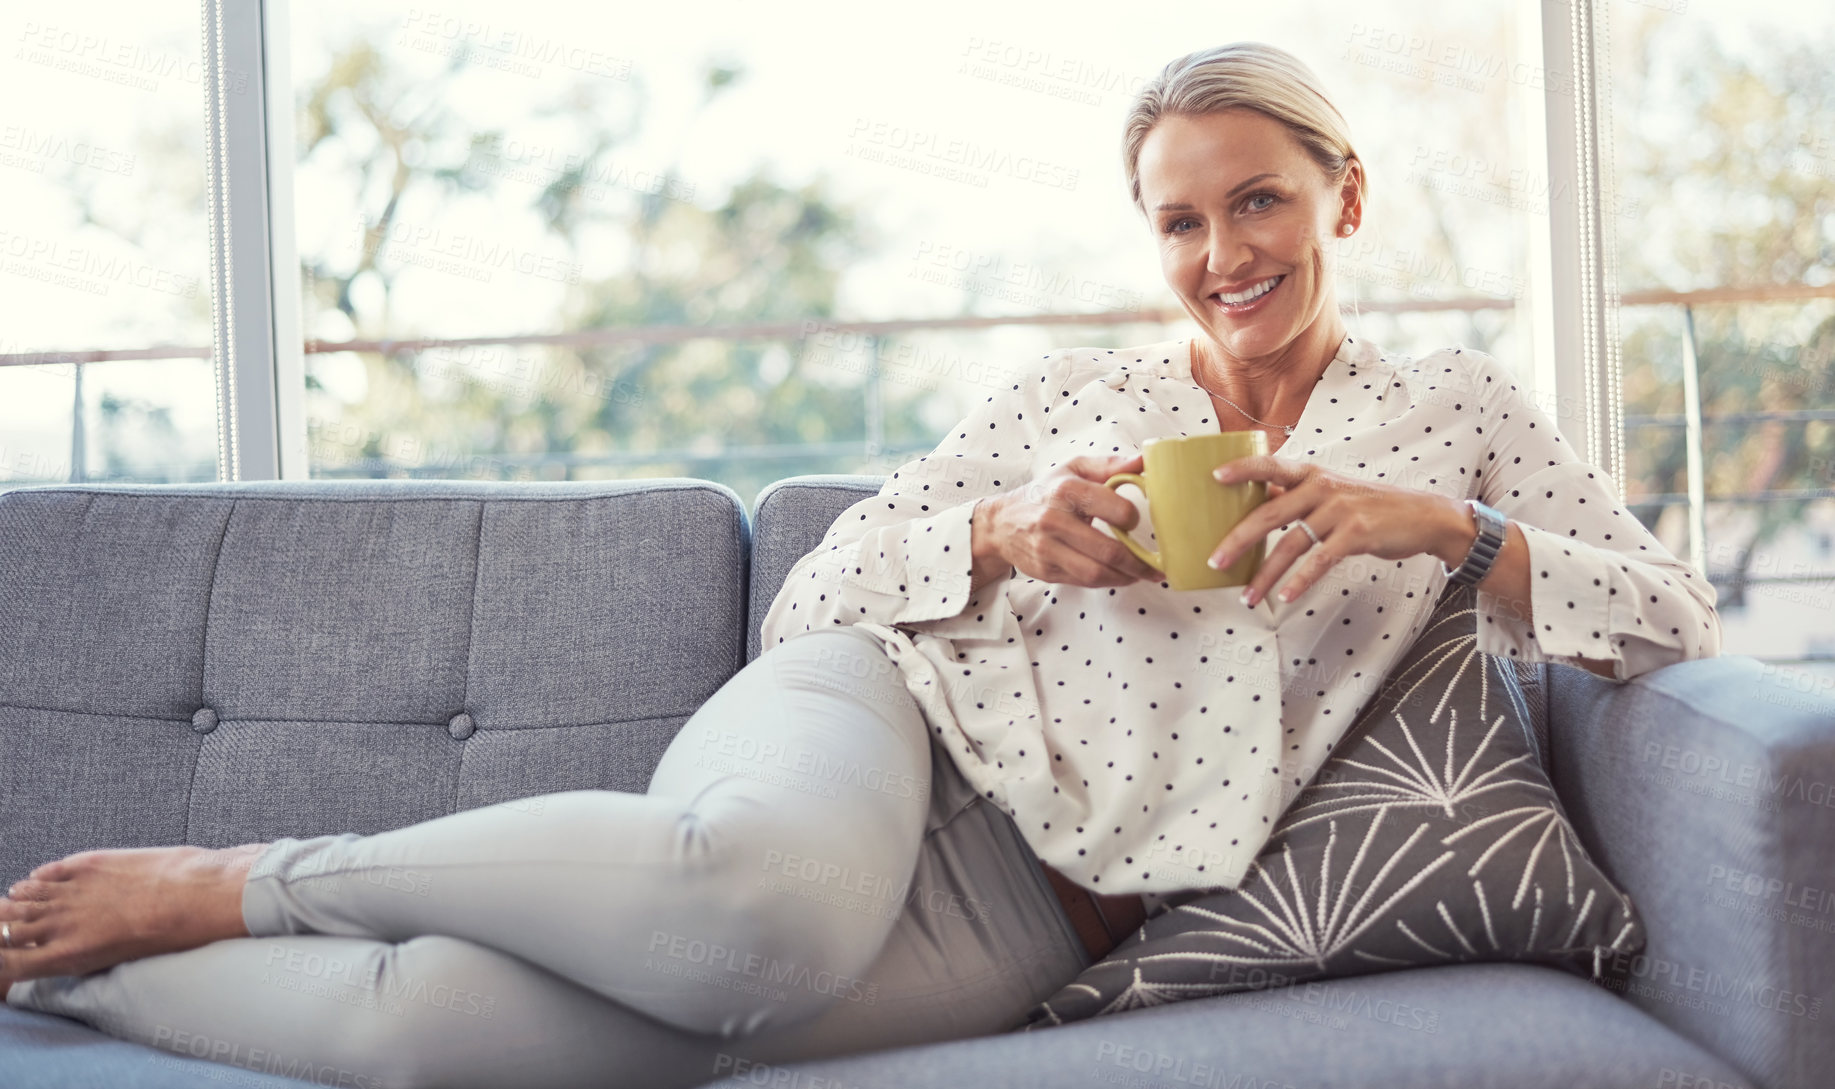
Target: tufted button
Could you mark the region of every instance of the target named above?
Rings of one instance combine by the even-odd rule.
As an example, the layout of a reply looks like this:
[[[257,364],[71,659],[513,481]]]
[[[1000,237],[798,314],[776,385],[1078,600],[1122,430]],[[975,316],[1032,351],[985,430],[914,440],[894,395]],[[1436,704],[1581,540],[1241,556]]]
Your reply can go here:
[[[191,721],[193,730],[200,735],[208,735],[217,728],[219,721],[217,713],[214,709],[206,707],[195,712]]]
[[[470,737],[475,731],[475,724],[471,715],[466,712],[460,712],[451,719],[448,725],[448,732],[454,739],[464,740]]]

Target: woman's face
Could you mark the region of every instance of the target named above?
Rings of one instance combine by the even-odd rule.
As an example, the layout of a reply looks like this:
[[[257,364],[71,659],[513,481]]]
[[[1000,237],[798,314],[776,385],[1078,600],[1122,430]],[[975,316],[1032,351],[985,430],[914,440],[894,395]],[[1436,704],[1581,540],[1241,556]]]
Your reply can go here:
[[[1356,194],[1360,167],[1355,161],[1341,184],[1334,184],[1283,123],[1254,110],[1232,109],[1199,116],[1166,116],[1144,140],[1137,163],[1142,199],[1159,248],[1163,274],[1183,306],[1230,358],[1250,360],[1280,356],[1309,330],[1338,326],[1330,247],[1344,222],[1355,224],[1361,211]]]

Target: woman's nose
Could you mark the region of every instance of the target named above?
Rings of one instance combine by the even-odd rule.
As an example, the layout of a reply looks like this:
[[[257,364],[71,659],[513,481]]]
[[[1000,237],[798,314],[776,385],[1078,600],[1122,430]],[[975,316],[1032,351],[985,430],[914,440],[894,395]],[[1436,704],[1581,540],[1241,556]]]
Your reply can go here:
[[[1227,277],[1234,271],[1245,267],[1253,257],[1245,240],[1224,226],[1213,226],[1207,237],[1207,269],[1213,276],[1221,278]]]

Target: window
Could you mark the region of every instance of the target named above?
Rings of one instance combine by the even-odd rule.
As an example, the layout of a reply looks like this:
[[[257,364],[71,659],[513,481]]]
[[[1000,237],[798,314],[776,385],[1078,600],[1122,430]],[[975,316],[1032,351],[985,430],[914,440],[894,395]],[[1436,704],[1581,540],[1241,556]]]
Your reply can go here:
[[[1186,335],[1192,325],[1163,283],[1151,234],[1127,198],[1118,149],[1130,96],[1171,58],[1214,41],[1252,37],[1290,45],[1327,81],[1368,161],[1373,197],[1363,230],[1339,247],[1351,328],[1402,351],[1463,341],[1530,371],[1516,330],[1529,298],[1524,254],[1546,183],[1505,166],[1529,155],[1522,121],[1549,76],[1518,41],[1516,13],[1482,6],[1330,3],[1232,12],[1224,39],[1212,4],[1157,9],[1154,20],[1064,20],[1059,5],[960,5],[915,16],[811,4],[794,21],[756,5],[715,4],[686,20],[670,9],[539,4],[373,5],[342,2],[295,6],[292,17],[297,139],[296,220],[303,267],[309,442],[313,475],[525,478],[690,475],[724,481],[747,500],[771,480],[803,472],[889,472],[1043,351],[1066,344],[1122,345]]]
[[[1634,214],[1618,219],[1617,256],[1627,472],[1622,482],[1635,511],[1679,556],[1692,557],[1716,585],[1729,648],[1781,662],[1835,662],[1835,321],[1835,130],[1828,105],[1835,100],[1835,10],[1814,6],[1663,0],[1652,5],[1622,3],[1612,7],[1612,112],[1617,200]]]
[[[208,232],[206,223],[198,5],[160,0],[64,5],[28,0],[8,7],[6,64],[0,67],[0,487],[63,481],[195,481],[217,477],[217,402],[212,354]]]

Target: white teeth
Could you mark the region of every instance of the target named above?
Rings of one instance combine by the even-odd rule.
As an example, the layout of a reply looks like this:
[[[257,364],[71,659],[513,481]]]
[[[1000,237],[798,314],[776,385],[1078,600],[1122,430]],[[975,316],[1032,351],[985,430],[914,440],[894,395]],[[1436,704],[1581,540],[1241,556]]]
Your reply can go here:
[[[1217,297],[1225,304],[1234,305],[1246,302],[1254,299],[1265,293],[1278,283],[1281,277],[1275,276],[1261,282],[1244,292],[1233,294],[1220,293]]]

